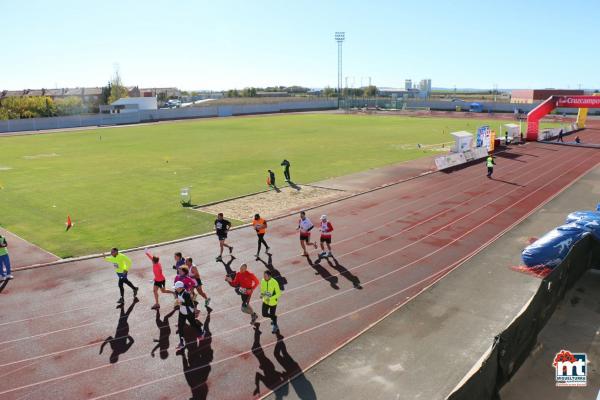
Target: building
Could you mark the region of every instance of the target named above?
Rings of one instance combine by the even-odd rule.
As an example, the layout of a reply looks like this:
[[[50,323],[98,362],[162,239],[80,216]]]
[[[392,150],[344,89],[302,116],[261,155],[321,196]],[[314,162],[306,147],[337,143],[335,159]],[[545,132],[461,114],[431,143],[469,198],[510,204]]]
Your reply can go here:
[[[418,88],[421,93],[425,94],[425,97],[428,97],[431,92],[432,88],[431,83],[431,79],[422,79],[419,83],[419,84]]]
[[[412,80],[410,79],[405,79],[405,90],[408,91],[412,90]]]
[[[125,98],[122,98],[116,101],[109,105],[100,105],[100,113],[104,113],[117,114],[124,113],[137,112],[141,110],[157,110],[158,108],[157,101],[156,97],[129,97]]]
[[[558,96],[565,95],[583,95],[585,91],[581,90],[574,90],[552,89],[520,89],[516,90],[511,90],[511,103],[522,104],[531,104],[538,101],[542,101],[554,95]]]

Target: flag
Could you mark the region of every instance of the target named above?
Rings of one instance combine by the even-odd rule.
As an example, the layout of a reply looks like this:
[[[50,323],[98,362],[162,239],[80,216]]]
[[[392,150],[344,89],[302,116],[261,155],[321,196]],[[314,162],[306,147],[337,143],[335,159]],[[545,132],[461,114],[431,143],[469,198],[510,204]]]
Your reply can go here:
[[[67,231],[75,224],[73,224],[70,216],[71,215],[67,216],[67,220],[65,224],[66,226],[66,231]]]

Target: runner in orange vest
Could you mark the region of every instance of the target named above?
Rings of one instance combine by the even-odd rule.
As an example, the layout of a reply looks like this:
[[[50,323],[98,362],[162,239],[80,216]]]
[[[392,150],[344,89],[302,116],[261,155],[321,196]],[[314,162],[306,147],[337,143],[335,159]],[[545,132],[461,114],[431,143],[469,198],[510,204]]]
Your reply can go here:
[[[259,261],[259,255],[261,247],[263,243],[265,247],[265,254],[270,255],[269,251],[270,249],[264,238],[266,232],[267,226],[267,222],[265,219],[261,218],[259,214],[255,214],[252,224],[257,234],[258,242],[258,247],[256,255],[256,260]]]

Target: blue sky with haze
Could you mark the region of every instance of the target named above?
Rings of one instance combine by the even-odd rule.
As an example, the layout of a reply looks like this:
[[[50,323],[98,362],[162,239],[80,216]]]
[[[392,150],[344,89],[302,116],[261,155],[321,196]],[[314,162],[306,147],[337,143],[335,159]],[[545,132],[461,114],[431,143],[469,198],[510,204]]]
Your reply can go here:
[[[336,86],[337,50],[333,36],[335,31],[345,31],[344,56],[344,76],[349,76],[349,87],[367,83],[370,76],[374,85],[400,87],[406,78],[431,78],[435,87],[505,88],[570,87],[600,88],[600,56],[596,50],[599,34],[600,0],[585,0],[424,1],[278,1],[264,0],[192,1],[188,0],[14,1],[2,0],[0,4],[3,38],[0,67],[0,89],[100,86],[106,83],[118,63],[125,85],[154,86],[176,86],[183,89],[221,89],[250,86],[299,85],[313,87]]]

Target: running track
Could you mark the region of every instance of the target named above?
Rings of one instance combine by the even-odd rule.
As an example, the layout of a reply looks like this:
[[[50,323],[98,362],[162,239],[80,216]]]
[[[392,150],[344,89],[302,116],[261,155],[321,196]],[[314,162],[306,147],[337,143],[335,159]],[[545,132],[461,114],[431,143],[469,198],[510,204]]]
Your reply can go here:
[[[169,280],[174,276],[170,267],[172,253],[180,249],[200,264],[206,291],[213,299],[210,318],[204,310],[200,319],[207,324],[212,336],[199,347],[191,346],[184,357],[175,355],[177,313],[164,322],[165,314],[171,310],[172,298],[161,297],[162,310],[159,321],[149,307],[153,303],[150,280],[152,274],[149,262],[141,253],[134,253],[130,279],[140,286],[140,302],[132,306],[131,292],[126,292],[125,316],[114,306],[119,293],[111,265],[96,259],[43,268],[20,271],[0,295],[0,399],[243,399],[263,396],[331,352],[459,265],[463,260],[600,162],[599,150],[531,143],[498,157],[494,180],[487,180],[483,163],[448,174],[436,173],[339,202],[308,213],[315,223],[321,213],[327,213],[335,226],[333,249],[337,260],[316,262],[300,257],[294,216],[271,222],[267,238],[274,251],[272,265],[287,281],[278,309],[282,338],[271,335],[269,323],[261,319],[261,335],[250,327],[248,316],[239,311],[239,299],[224,281],[225,265],[214,262],[216,238],[209,237],[156,249]],[[266,265],[254,261],[255,235],[249,228],[230,233],[237,257],[230,266],[235,269],[244,261],[259,275]],[[307,399],[312,389],[308,379],[300,377],[288,389],[303,390]],[[151,356],[162,325],[164,352]],[[109,338],[101,355],[99,348]]]

